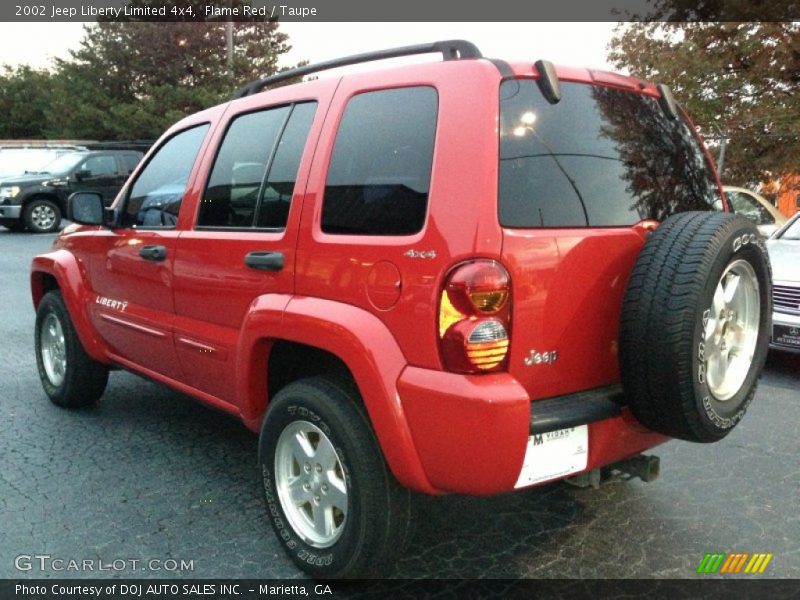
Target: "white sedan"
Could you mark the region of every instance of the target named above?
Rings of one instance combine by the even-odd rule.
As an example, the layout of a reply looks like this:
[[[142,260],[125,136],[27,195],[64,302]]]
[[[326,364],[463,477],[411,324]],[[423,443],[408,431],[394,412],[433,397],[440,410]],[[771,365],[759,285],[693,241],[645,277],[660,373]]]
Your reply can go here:
[[[771,238],[766,242],[772,266],[774,283],[773,330],[771,346],[776,349],[800,352],[800,213],[798,213]]]

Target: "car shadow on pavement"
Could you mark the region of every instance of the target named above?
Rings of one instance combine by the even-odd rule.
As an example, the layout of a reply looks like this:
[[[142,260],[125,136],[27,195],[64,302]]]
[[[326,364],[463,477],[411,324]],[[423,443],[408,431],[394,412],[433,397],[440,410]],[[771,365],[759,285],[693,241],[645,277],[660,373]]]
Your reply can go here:
[[[92,443],[92,453],[104,459],[91,471],[81,473],[69,488],[60,490],[65,503],[74,505],[85,492],[102,496],[115,515],[110,522],[94,516],[92,536],[108,549],[125,545],[116,529],[124,522],[125,538],[135,540],[140,554],[160,556],[167,546],[171,555],[192,556],[200,568],[192,576],[291,577],[303,576],[285,556],[270,527],[261,494],[256,465],[257,437],[236,421],[181,394],[126,373],[114,373],[105,396],[95,407],[65,412],[53,406],[54,418],[70,431],[77,425]],[[583,498],[594,493],[558,483],[525,491],[484,498],[461,496],[433,497],[414,493],[414,518],[407,546],[391,577],[412,578],[443,578],[480,577],[482,572],[495,577],[521,577],[531,568],[531,556],[545,570],[546,557],[556,548],[566,552],[564,542],[580,532],[587,519]],[[60,442],[58,453],[81,454],[72,442]],[[243,572],[241,556],[253,556],[252,564]],[[229,544],[232,554],[226,558],[220,543]]]

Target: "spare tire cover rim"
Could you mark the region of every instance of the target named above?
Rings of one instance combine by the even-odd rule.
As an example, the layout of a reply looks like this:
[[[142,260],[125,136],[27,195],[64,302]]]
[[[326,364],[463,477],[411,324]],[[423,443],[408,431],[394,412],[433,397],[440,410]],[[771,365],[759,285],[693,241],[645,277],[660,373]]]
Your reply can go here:
[[[758,279],[752,266],[745,260],[740,259],[730,263],[724,271],[716,287],[705,327],[704,352],[706,363],[706,378],[709,389],[717,400],[723,402],[732,399],[741,388],[751,368],[758,339],[761,311],[761,306]]]

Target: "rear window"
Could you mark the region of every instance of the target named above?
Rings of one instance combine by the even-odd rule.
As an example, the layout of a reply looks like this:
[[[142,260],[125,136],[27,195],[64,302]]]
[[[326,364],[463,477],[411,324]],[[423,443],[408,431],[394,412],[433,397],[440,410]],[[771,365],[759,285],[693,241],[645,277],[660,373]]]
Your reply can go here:
[[[352,98],[347,105],[338,131],[327,177],[322,214],[322,231],[332,234],[383,235],[407,235],[419,232],[423,227],[427,210],[437,116],[438,98],[436,90],[430,87],[411,87],[363,93]]]
[[[714,201],[719,202],[719,191],[711,168],[689,125],[682,116],[673,122],[664,114],[655,98],[627,91],[578,83],[561,82],[562,100],[554,105],[547,103],[533,80],[512,80],[501,84],[500,126],[499,213],[502,226],[523,228],[540,227],[627,226],[644,219],[662,220],[673,213],[691,210],[713,210]]]

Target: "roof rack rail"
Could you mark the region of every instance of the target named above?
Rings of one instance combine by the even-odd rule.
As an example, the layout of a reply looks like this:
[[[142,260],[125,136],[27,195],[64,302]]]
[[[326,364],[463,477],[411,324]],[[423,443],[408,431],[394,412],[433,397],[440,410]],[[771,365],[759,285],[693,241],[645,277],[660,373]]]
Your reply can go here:
[[[473,43],[463,40],[447,40],[382,50],[358,54],[291,69],[262,79],[256,80],[241,88],[233,95],[232,99],[240,98],[260,92],[268,86],[298,77],[334,68],[356,64],[398,57],[432,53],[441,53],[446,61],[451,60],[483,58],[481,52]]]

